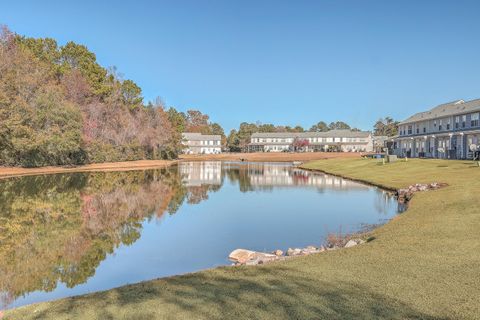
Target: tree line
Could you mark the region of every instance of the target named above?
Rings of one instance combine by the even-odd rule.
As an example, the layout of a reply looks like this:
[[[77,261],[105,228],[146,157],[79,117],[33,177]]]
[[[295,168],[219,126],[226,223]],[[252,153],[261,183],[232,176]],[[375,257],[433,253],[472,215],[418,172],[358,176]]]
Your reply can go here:
[[[209,117],[196,110],[190,110],[185,113],[177,111],[173,106],[167,110],[160,99],[144,104],[141,88],[132,80],[122,79],[115,68],[103,68],[97,61],[95,55],[85,46],[71,42],[60,47],[53,38],[30,38],[18,35],[2,26],[0,36],[0,165],[32,167],[50,165],[76,165],[96,162],[175,158],[182,149],[181,134],[184,130],[224,135],[220,124],[209,122]]]
[[[122,78],[115,68],[104,68],[97,62],[96,57],[86,46],[70,42],[61,47],[52,38],[30,38],[18,35],[3,27],[0,32],[0,165],[32,167],[50,165],[75,165],[99,162],[175,158],[182,150],[182,132],[222,135],[222,145],[229,151],[236,152],[244,150],[253,132],[305,132],[303,126],[288,126],[242,122],[238,129],[234,129],[226,136],[221,125],[210,121],[209,116],[197,110],[179,111],[173,107],[167,108],[160,98],[152,102],[144,103],[141,89],[134,81]],[[374,134],[390,136],[397,134],[398,122],[387,116],[374,125]],[[324,132],[335,129],[360,130],[340,121],[328,123],[321,121],[309,127],[308,131]]]

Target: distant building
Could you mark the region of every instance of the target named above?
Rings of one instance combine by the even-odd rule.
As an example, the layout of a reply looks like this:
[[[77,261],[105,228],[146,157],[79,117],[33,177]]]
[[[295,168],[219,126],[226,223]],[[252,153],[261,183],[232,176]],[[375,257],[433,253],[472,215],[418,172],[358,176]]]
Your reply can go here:
[[[217,154],[221,153],[221,135],[204,135],[200,133],[183,133],[182,135],[184,148],[183,151],[186,154]]]
[[[371,132],[346,130],[332,130],[325,132],[286,132],[256,133],[252,134],[250,143],[248,146],[248,152],[275,152],[298,151],[306,152],[323,151],[360,152],[369,152],[373,151],[373,141]]]
[[[392,139],[394,143],[394,152],[399,156],[453,159],[469,159],[473,158],[480,142],[480,99],[469,101],[459,100],[439,105],[427,111],[415,114],[399,124],[399,135]]]

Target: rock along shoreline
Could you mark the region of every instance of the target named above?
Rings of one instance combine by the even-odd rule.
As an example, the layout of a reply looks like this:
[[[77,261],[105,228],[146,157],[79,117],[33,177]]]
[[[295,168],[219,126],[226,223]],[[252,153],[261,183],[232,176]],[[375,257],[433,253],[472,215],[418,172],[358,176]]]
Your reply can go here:
[[[295,257],[321,253],[344,248],[350,248],[370,241],[374,239],[372,236],[364,240],[367,235],[365,234],[353,234],[355,235],[337,236],[333,236],[333,238],[327,239],[327,244],[316,247],[312,245],[302,248],[290,248],[285,252],[278,249],[272,252],[262,252],[239,248],[231,252],[228,257],[233,266],[248,265],[259,265],[273,262],[286,260]],[[403,189],[399,189],[395,192],[398,202],[404,204],[408,203],[416,192],[424,192],[441,188],[448,185],[445,183],[434,182],[427,184],[415,184]]]
[[[318,247],[313,246],[309,246],[302,248],[289,248],[285,253],[281,250],[276,250],[272,252],[262,252],[243,249],[237,249],[231,252],[228,258],[234,266],[245,265],[257,265],[286,260],[295,257],[321,253],[344,248],[348,248],[368,242],[369,241],[358,238],[345,240],[336,243],[332,243]]]

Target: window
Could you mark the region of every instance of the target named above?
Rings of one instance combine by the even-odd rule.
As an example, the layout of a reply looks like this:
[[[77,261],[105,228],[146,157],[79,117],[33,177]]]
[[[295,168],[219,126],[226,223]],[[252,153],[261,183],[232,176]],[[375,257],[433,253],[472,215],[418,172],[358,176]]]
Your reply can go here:
[[[476,127],[479,126],[479,113],[475,113],[471,115],[471,125],[472,127]]]
[[[412,125],[409,125],[408,128],[408,133],[409,135],[412,134]]]
[[[441,131],[442,129],[443,120],[439,120],[439,125],[438,130]]]
[[[455,118],[455,128],[458,129],[459,127],[460,118],[461,117],[457,116]]]
[[[450,130],[450,119],[447,120],[446,129],[449,130]]]
[[[466,115],[462,115],[462,128],[465,128],[466,124]]]
[[[419,128],[417,126],[416,131],[416,133],[419,134]]]
[[[426,127],[423,127],[423,133],[426,133]]]

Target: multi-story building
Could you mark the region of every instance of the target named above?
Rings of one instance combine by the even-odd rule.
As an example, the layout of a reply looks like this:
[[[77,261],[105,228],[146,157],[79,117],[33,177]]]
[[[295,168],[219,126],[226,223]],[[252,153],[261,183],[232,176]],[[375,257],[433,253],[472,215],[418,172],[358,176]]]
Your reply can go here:
[[[250,143],[248,146],[248,152],[273,152],[296,151],[312,152],[315,151],[331,151],[354,152],[369,152],[373,151],[373,142],[371,132],[346,130],[332,130],[325,132],[286,132],[256,133],[252,134]]]
[[[459,100],[439,105],[428,111],[417,113],[399,124],[399,135],[394,140],[394,151],[398,156],[452,159],[464,159],[473,158],[476,147],[480,141],[480,125],[479,121],[480,113],[480,99],[469,101]]]
[[[184,148],[183,152],[187,154],[217,154],[221,153],[221,135],[204,135],[200,133],[183,133],[182,135]]]

